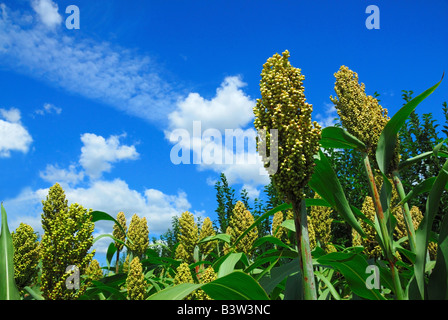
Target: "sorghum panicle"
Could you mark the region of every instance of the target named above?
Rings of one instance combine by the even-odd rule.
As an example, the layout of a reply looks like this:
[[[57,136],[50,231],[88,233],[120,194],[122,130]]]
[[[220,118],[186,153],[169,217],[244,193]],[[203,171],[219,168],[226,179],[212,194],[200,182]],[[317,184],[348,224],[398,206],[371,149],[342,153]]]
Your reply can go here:
[[[145,279],[143,272],[142,265],[140,261],[139,257],[135,256],[132,260],[130,264],[129,271],[126,279],[126,283],[128,298],[130,300],[144,300],[146,297],[146,292],[148,285]]]
[[[267,60],[262,69],[260,85],[261,99],[257,99],[254,109],[255,118],[254,125],[257,130],[265,130],[268,134],[266,138],[266,155],[262,157],[266,167],[270,164],[266,163],[271,152],[270,139],[270,129],[278,129],[278,164],[276,173],[271,176],[272,181],[281,195],[289,202],[297,201],[303,198],[303,188],[309,180],[314,170],[314,155],[318,153],[320,147],[319,142],[321,135],[321,128],[317,122],[311,122],[312,105],[306,102],[304,92],[303,81],[305,77],[301,74],[301,70],[292,66],[288,60],[291,55],[286,50],[282,55],[276,54]],[[259,140],[257,146],[259,150],[261,141]]]
[[[30,226],[21,222],[19,226],[15,231],[11,233],[14,250],[14,255],[13,259],[14,263],[14,276],[16,284],[19,290],[23,290],[25,286],[29,286],[36,280],[38,273],[39,251],[39,246],[38,237],[31,226]]]

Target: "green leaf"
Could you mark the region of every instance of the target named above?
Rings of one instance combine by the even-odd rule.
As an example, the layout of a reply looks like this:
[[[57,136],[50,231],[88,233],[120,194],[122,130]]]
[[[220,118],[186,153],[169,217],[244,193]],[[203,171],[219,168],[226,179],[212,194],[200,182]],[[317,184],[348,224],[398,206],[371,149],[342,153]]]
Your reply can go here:
[[[273,236],[269,235],[262,237],[257,239],[254,243],[252,247],[253,249],[261,247],[261,245],[262,245],[267,242],[278,246],[286,248],[291,250],[296,251],[296,250],[292,248],[283,242],[279,239]]]
[[[436,179],[436,177],[431,177],[414,186],[412,190],[406,195],[406,197],[401,200],[395,207],[396,208],[409,201],[415,197],[419,195],[430,191]]]
[[[416,260],[414,266],[414,273],[419,295],[421,299],[425,299],[425,273],[426,257],[428,242],[435,216],[438,211],[440,203],[440,199],[443,192],[448,181],[448,159],[441,169],[428,196],[426,204],[426,210],[423,219],[416,232]]]
[[[429,151],[408,159],[399,163],[398,170],[399,171],[400,171],[422,160],[427,158],[433,154],[433,151]]]
[[[7,221],[7,215],[2,203],[1,206],[1,223],[0,246],[0,300],[20,300],[20,295],[15,282],[14,275],[14,264],[13,259],[14,251],[11,233],[10,233]]]
[[[269,298],[263,289],[252,277],[241,271],[235,271],[227,275],[205,284],[184,283],[164,289],[150,296],[147,300],[181,300],[196,290],[202,288],[213,300],[269,300]]]
[[[226,234],[216,234],[218,235],[210,236],[206,237],[199,241],[198,244],[201,244],[206,242],[218,240],[223,241],[229,244],[230,244],[230,235]]]
[[[241,258],[243,254],[241,252],[237,253],[232,253],[228,254],[226,258],[224,259],[220,265],[218,272],[218,278],[221,277],[225,276],[229,274],[234,271],[235,266],[237,263]]]
[[[307,207],[316,206],[331,207],[331,205],[324,199],[316,199],[312,198],[310,199],[305,199],[306,208]]]
[[[293,219],[288,219],[284,221],[281,224],[281,226],[293,232],[296,232],[295,224]]]
[[[106,212],[98,211],[93,211],[92,213],[91,211],[92,218],[92,222],[103,221],[113,221],[121,230],[125,235],[126,233],[126,231],[116,219],[107,213]]]
[[[366,282],[369,275],[366,271],[369,264],[363,255],[357,254],[338,252],[334,252],[318,258],[317,261],[322,264],[331,266],[342,273],[353,293],[361,297],[372,300],[383,300],[384,298],[376,288],[368,289],[366,286]]]
[[[169,287],[162,290],[148,297],[147,300],[181,300],[196,290],[200,288],[203,284],[186,283],[182,283],[175,286]]]
[[[25,289],[24,290],[28,292],[33,299],[38,300],[44,300],[43,296],[31,288],[32,287],[27,286],[23,288]]]
[[[108,248],[106,256],[107,264],[109,267],[112,261],[113,257],[117,250],[117,248],[114,243],[115,242],[111,242]]]
[[[342,128],[338,127],[331,126],[333,127],[326,127],[322,130],[320,143],[323,148],[333,148],[354,149],[364,151],[366,148],[365,144]]]
[[[240,271],[235,271],[225,276],[215,280],[202,286],[202,288],[213,300],[269,300],[269,298],[261,286],[249,275]]]
[[[429,278],[428,289],[428,296],[430,300],[448,300],[448,217],[446,214],[443,219],[439,236],[437,253],[437,257],[436,264]]]
[[[318,155],[315,158],[315,163],[314,172],[308,185],[332,206],[350,226],[354,228],[361,236],[366,236],[364,231],[355,217],[349,204],[339,180],[337,176],[324,153],[320,150]]]
[[[259,281],[260,284],[267,293],[271,293],[281,282],[291,275],[300,272],[299,260],[297,258],[287,263],[271,269],[270,273],[261,278]]]
[[[279,211],[291,209],[292,205],[288,203],[284,203],[266,212],[256,219],[254,223],[245,230],[235,241],[231,247],[235,247],[241,240],[242,239],[255,227],[259,224],[265,219]]]
[[[380,170],[386,174],[389,165],[394,155],[397,139],[398,132],[414,109],[438,87],[444,77],[442,75],[442,79],[439,82],[416,97],[403,106],[387,123],[382,132],[379,139],[376,152],[376,159]]]

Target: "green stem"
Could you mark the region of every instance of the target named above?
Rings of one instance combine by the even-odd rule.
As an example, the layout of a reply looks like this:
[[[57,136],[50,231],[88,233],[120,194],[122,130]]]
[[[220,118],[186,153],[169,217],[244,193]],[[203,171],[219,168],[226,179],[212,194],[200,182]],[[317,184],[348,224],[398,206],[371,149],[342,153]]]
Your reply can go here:
[[[391,270],[391,274],[393,279],[395,292],[397,299],[402,300],[404,299],[404,295],[403,290],[401,285],[397,268],[395,266],[395,262],[396,258],[394,257],[392,247],[393,249],[392,239],[388,231],[387,223],[381,203],[380,196],[376,185],[374,176],[367,153],[363,153],[363,159],[364,165],[369,183],[370,189],[372,195],[377,217],[380,227],[381,237],[383,244],[382,244],[386,258],[389,262]]]
[[[396,293],[397,300],[403,300],[405,299],[404,292],[403,292],[399,276],[398,270],[394,263],[392,262],[390,262],[391,267],[391,271],[395,289],[395,295]]]
[[[304,289],[303,287],[305,300],[317,300],[317,295],[314,274],[308,231],[307,218],[307,213],[305,201],[301,200],[293,201],[292,205],[294,214],[294,219],[296,231],[296,236],[298,247],[300,265]]]
[[[387,222],[385,218],[383,209],[381,203],[379,192],[376,185],[374,176],[367,153],[363,153],[363,161],[367,176],[373,201],[380,227],[381,237],[383,241],[383,246],[387,260],[388,259],[392,258],[391,241],[387,227]]]
[[[408,203],[404,203],[403,205],[404,213],[404,219],[407,231],[410,247],[412,252],[416,253],[416,241],[415,228],[412,221],[412,216],[411,216],[409,208]],[[400,198],[400,201],[404,199],[406,195],[402,184],[397,171],[393,171],[393,180]]]

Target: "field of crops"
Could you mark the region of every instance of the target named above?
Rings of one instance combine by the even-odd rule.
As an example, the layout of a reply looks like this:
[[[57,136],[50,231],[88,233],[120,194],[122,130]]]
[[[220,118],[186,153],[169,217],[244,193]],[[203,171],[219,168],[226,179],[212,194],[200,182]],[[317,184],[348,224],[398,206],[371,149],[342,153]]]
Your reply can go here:
[[[305,101],[304,75],[289,63],[290,52],[286,51],[269,58],[261,69],[260,96],[254,109],[256,130],[267,134],[257,140],[258,150],[270,170],[272,203],[262,208],[249,208],[244,199],[234,201],[223,213],[218,224],[208,218],[198,222],[189,211],[180,213],[171,231],[171,240],[152,241],[147,234],[152,222],[119,208],[113,213],[86,209],[80,204],[69,204],[62,187],[56,183],[42,202],[42,226],[44,233],[39,237],[30,226],[23,224],[11,232],[8,227],[7,208],[1,207],[0,264],[0,300],[200,300],[349,300],[356,299],[379,300],[448,299],[448,222],[447,215],[448,166],[447,137],[441,138],[434,130],[434,123],[428,115],[423,125],[418,123],[417,106],[435,90],[444,78],[413,99],[411,91],[403,94],[405,104],[392,116],[380,105],[378,96],[368,96],[356,73],[343,65],[335,74],[335,96],[330,98],[339,113],[338,125],[322,128],[312,120],[312,105]],[[101,267],[91,249],[95,241],[110,238],[107,254],[107,266]],[[93,238],[94,224],[100,221],[114,222],[113,233]],[[445,102],[444,111],[448,122],[448,109]]]

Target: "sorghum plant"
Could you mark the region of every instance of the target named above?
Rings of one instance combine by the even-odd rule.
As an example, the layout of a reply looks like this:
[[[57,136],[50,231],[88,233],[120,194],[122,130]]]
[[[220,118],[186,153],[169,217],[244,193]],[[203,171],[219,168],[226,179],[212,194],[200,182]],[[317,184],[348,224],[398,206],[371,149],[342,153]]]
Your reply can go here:
[[[127,245],[131,252],[137,257],[141,258],[144,254],[149,245],[149,231],[147,221],[145,217],[141,218],[136,214],[134,214],[131,219],[131,220],[127,234]]]
[[[38,237],[31,226],[23,223],[20,223],[19,227],[11,234],[14,248],[14,276],[16,284],[19,290],[23,290],[27,286],[31,286],[36,279],[38,274],[39,250],[39,246]]]
[[[304,77],[299,69],[292,66],[289,61],[290,53],[286,51],[281,54],[276,54],[267,60],[263,67],[260,84],[261,97],[254,108],[255,119],[254,124],[256,129],[266,132],[266,141],[258,141],[258,147],[265,143],[267,152],[263,160],[267,168],[271,150],[270,131],[276,128],[278,135],[278,162],[277,171],[271,177],[273,183],[280,194],[293,208],[297,242],[299,249],[300,264],[304,281],[304,290],[306,299],[317,299],[316,294],[312,262],[308,236],[307,219],[303,190],[313,173],[314,161],[314,156],[319,152],[320,126],[311,120],[312,105],[306,102],[303,84]]]
[[[201,228],[201,230],[199,236],[199,241],[205,238],[210,236],[214,236],[216,233],[213,227],[212,222],[209,217],[206,217],[203,222]],[[204,255],[207,255],[211,253],[217,245],[217,241],[210,241],[208,242],[202,243],[199,245],[201,253]]]
[[[181,259],[185,262],[189,263],[193,262],[193,256],[195,247],[198,243],[199,232],[197,224],[195,223],[193,214],[187,211],[184,211],[179,219],[179,236],[178,234],[179,241],[179,245],[176,251],[176,258]]]
[[[254,218],[250,212],[241,201],[238,201],[233,209],[228,228],[226,233],[230,235],[231,243],[235,241],[241,235],[254,223]],[[239,252],[243,252],[249,254],[252,248],[252,245],[257,238],[258,232],[257,228],[255,227],[237,243],[235,247],[235,251]]]
[[[43,202],[44,212],[42,216],[42,223],[45,227],[41,242],[42,271],[41,282],[41,288],[42,294],[45,299],[57,300],[61,299],[66,300],[76,299],[82,295],[88,287],[83,283],[78,290],[72,290],[67,288],[66,281],[70,274],[66,272],[67,267],[72,266],[76,266],[79,270],[81,274],[84,274],[94,255],[94,252],[88,253],[93,243],[93,236],[94,224],[91,220],[91,210],[88,210],[75,203],[68,206],[65,198],[65,194],[60,186],[57,184],[50,188],[47,200]]]
[[[113,229],[113,237],[123,242],[127,241],[126,240],[126,233],[125,233],[127,229],[126,223],[126,219],[125,215],[122,211],[117,214],[117,219],[116,217],[117,222],[121,225],[122,229],[116,224],[114,224]],[[115,241],[115,245],[117,249],[116,256],[116,273],[118,273],[119,265],[119,256],[120,252],[123,248],[124,244],[117,241]]]
[[[146,291],[148,286],[143,273],[142,265],[138,256],[136,256],[131,261],[128,274],[127,273],[126,283],[128,298],[130,300],[144,300],[146,296]]]

